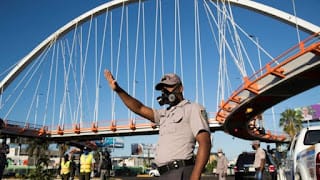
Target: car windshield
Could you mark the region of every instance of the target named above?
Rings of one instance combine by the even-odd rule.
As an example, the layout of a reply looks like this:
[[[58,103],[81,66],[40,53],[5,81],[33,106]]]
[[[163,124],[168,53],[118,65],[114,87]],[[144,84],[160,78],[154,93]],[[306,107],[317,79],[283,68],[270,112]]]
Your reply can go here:
[[[253,164],[255,158],[255,154],[253,153],[243,153],[239,155],[236,165],[237,167],[241,167],[240,168],[250,164]]]
[[[309,130],[306,134],[305,136],[304,143],[306,145],[313,145],[320,142],[320,130]]]

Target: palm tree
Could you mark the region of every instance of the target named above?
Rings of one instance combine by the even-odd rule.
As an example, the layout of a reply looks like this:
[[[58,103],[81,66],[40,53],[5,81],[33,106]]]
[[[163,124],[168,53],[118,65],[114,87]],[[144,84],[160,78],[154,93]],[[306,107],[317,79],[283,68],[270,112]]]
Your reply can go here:
[[[29,157],[34,157],[34,164],[36,167],[36,169],[32,171],[28,174],[29,179],[40,180],[47,180],[53,179],[53,173],[48,170],[49,160],[49,153],[48,155],[49,144],[48,142],[42,139],[38,138],[31,138],[33,139],[28,139],[28,145],[27,150]]]
[[[283,127],[283,131],[287,133],[291,138],[292,139],[296,133],[300,131],[301,130],[303,126],[302,127],[302,122],[303,116],[299,113],[293,109],[286,109],[285,111],[281,113],[281,116],[279,124],[281,128],[282,127]]]
[[[49,143],[46,141],[42,139],[38,138],[31,138],[33,139],[28,139],[28,145],[27,150],[29,157],[34,157],[35,159],[35,160],[34,164],[36,165],[39,159],[47,156],[48,149],[49,147]]]

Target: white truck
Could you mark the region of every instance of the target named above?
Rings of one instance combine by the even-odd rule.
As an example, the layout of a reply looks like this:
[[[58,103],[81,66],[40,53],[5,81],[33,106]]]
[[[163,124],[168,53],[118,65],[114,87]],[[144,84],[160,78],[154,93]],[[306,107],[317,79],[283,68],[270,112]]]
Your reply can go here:
[[[285,175],[287,180],[320,180],[320,126],[311,126],[313,127],[304,128],[298,133],[295,136],[291,142],[285,163],[284,170]]]

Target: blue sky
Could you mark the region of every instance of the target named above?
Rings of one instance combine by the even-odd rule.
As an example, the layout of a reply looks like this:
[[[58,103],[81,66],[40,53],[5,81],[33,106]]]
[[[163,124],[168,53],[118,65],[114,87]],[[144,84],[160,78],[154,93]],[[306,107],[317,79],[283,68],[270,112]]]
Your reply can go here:
[[[105,2],[106,1],[78,0],[67,0],[69,1],[59,0],[54,1],[46,0],[21,1],[15,0],[2,0],[0,3],[0,21],[1,25],[0,32],[0,72],[2,72],[21,59],[48,36],[74,18],[87,11]],[[243,18],[239,18],[239,22],[244,26],[248,26],[253,34],[259,37],[259,41],[265,43],[275,57],[293,45],[297,38],[294,29],[276,21],[271,21],[267,18],[248,11],[244,10],[238,12],[237,16],[246,16]],[[278,128],[277,119],[279,119],[279,114],[288,108],[292,108],[319,103],[320,98],[319,87],[316,88],[275,106],[274,108],[276,119],[273,124],[272,115],[269,111],[265,114],[266,120],[265,125],[272,129]],[[250,142],[234,138],[221,132],[215,132],[213,136],[214,145],[212,149],[213,152],[222,147],[230,159],[235,158],[241,151],[250,150]],[[307,2],[302,0],[296,0],[296,11],[298,16],[315,24],[320,26],[320,19],[317,12],[320,4],[319,0],[308,0]],[[127,143],[125,150],[118,151],[117,154],[124,155],[128,155],[130,147],[130,143],[156,143],[157,136],[148,137],[144,136],[139,136],[135,137],[124,137]],[[270,0],[272,1],[264,2],[291,13],[293,12],[291,0],[280,1],[276,0]],[[213,109],[211,104],[208,102],[208,109]],[[265,22],[263,27],[257,24]],[[272,29],[277,29],[277,31],[272,31]],[[301,36],[306,38],[306,35]]]

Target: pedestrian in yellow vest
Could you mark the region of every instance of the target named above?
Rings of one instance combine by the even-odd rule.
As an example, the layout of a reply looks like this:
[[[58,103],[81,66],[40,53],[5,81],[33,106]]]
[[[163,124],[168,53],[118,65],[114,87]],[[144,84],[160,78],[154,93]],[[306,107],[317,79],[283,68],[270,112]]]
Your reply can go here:
[[[62,180],[69,180],[70,176],[70,163],[68,154],[65,154],[64,158],[61,163],[61,167],[60,174],[62,178]]]
[[[90,180],[91,171],[92,171],[94,167],[93,162],[94,164],[93,156],[89,151],[87,147],[84,147],[83,152],[80,158],[80,180]]]

